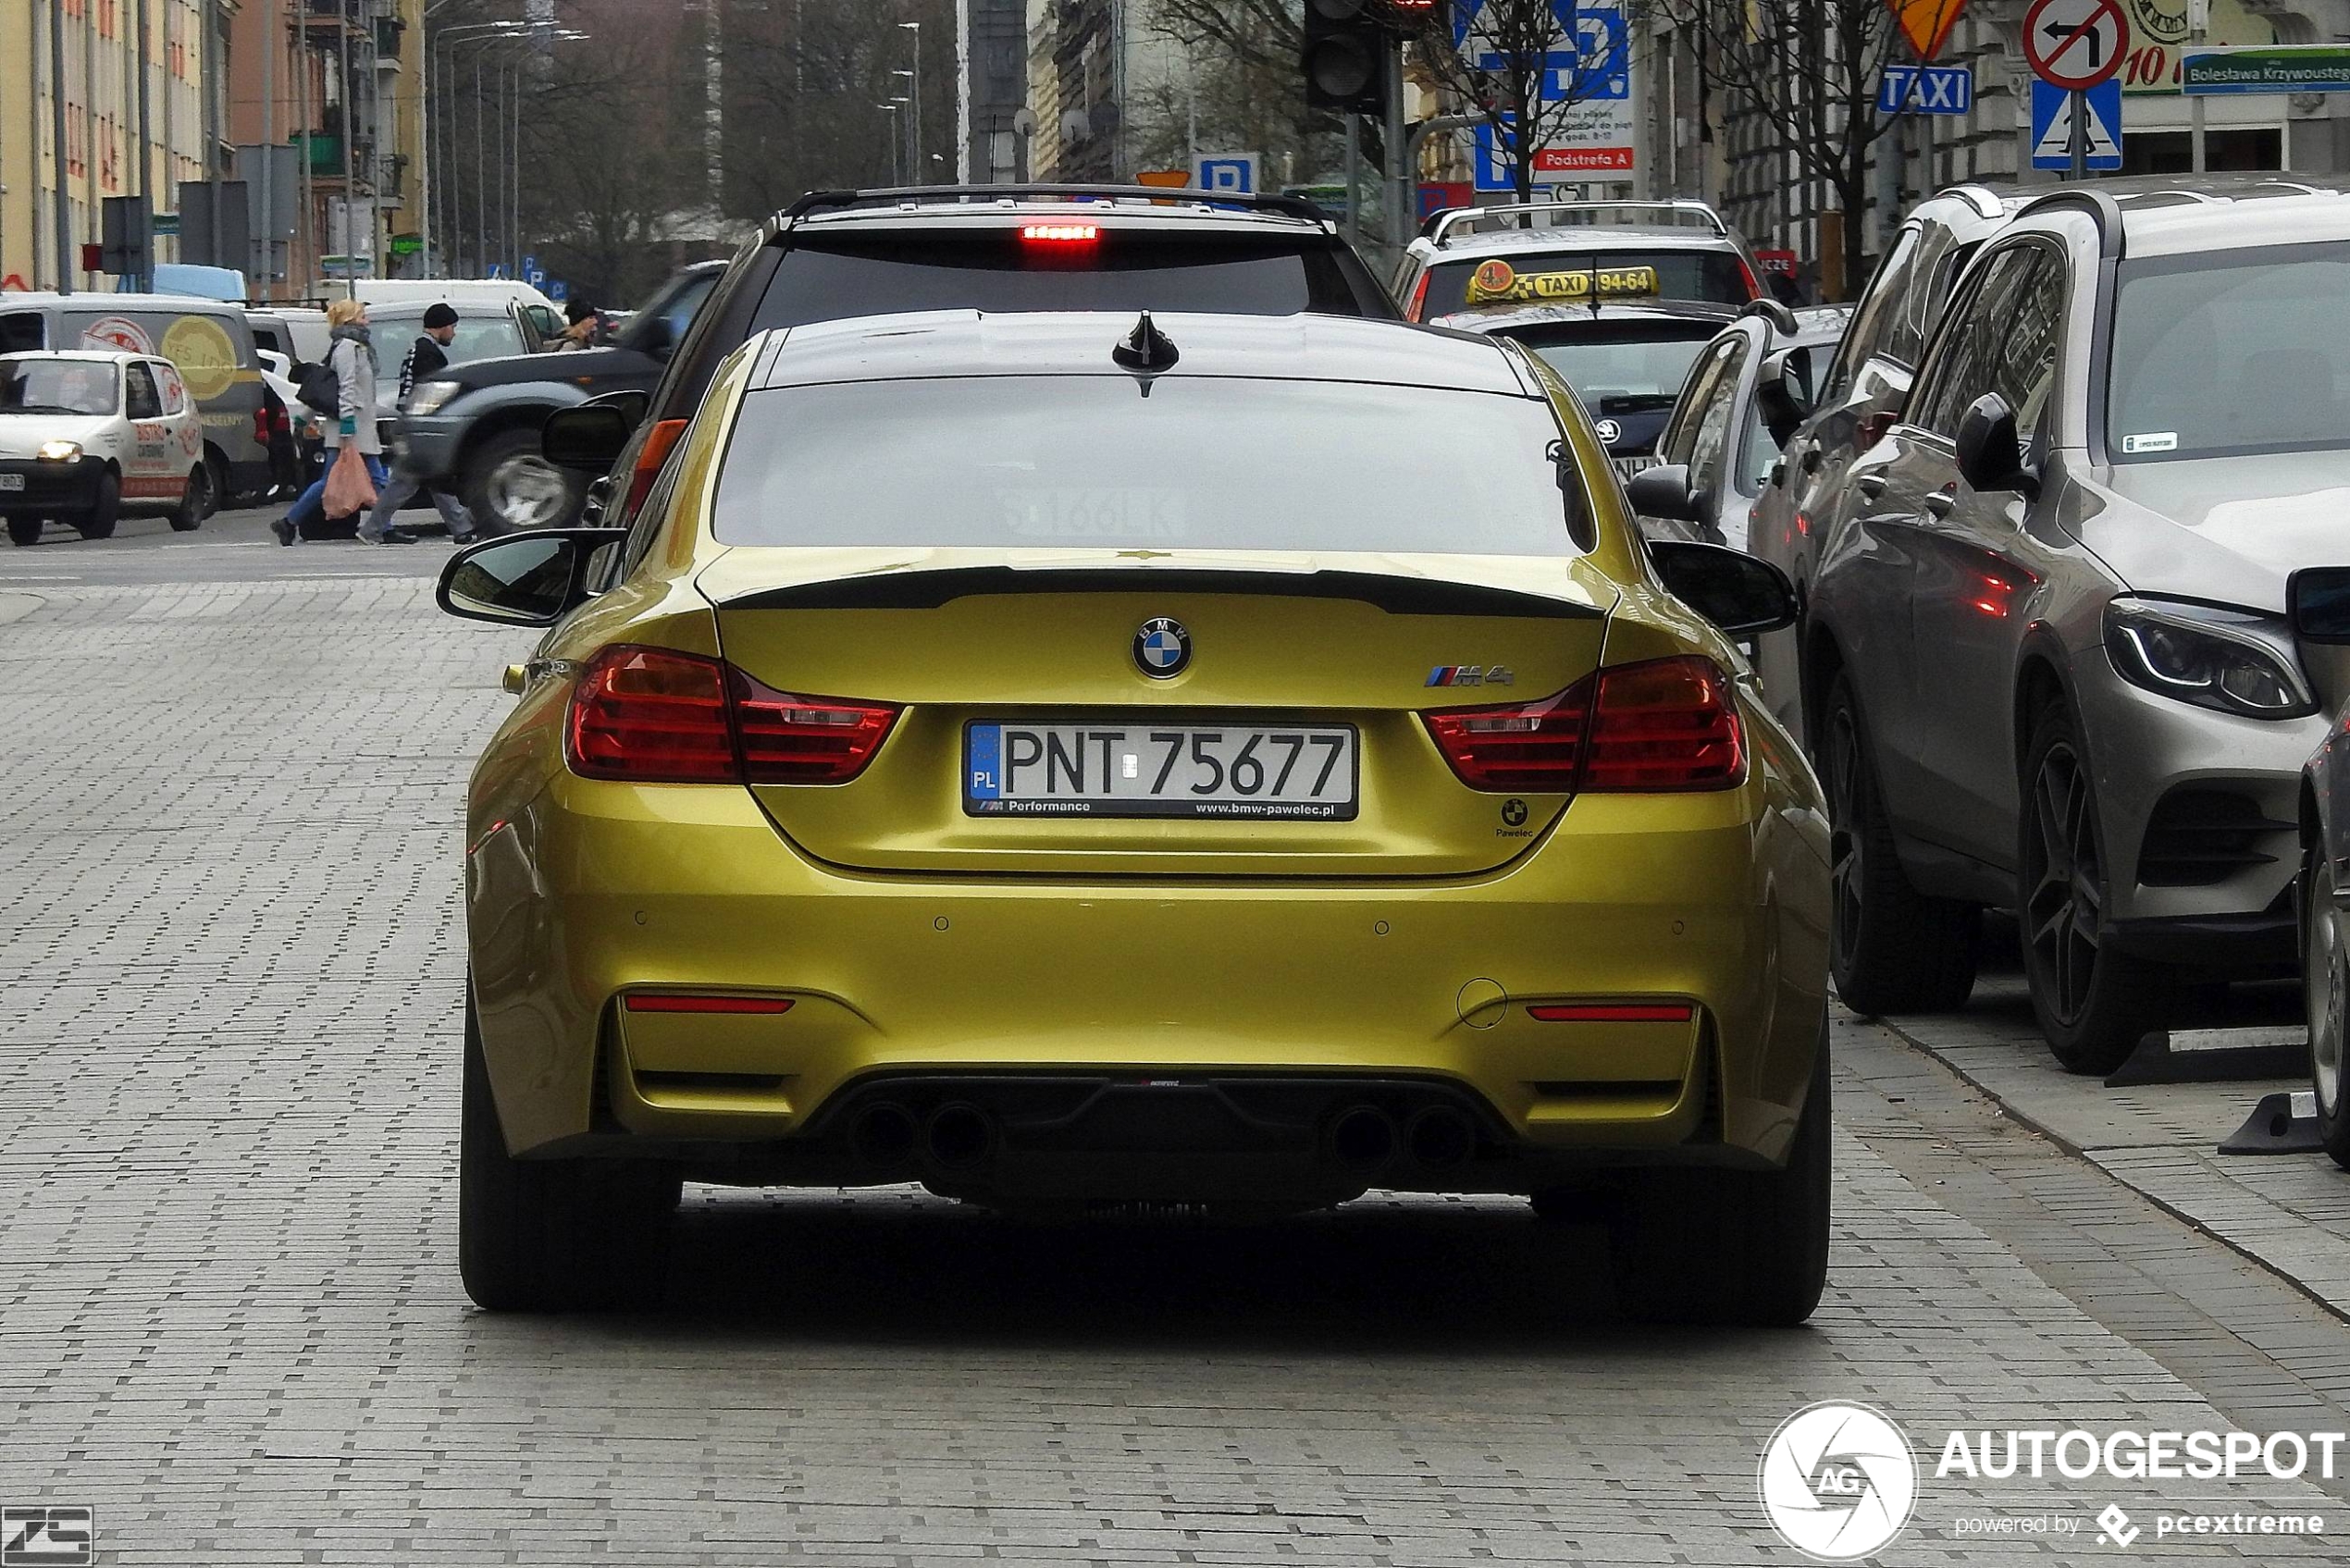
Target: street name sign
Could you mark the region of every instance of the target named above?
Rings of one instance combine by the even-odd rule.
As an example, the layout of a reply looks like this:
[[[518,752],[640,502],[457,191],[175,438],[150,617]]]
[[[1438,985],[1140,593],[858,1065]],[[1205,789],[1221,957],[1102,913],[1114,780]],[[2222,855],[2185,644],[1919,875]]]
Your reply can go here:
[[[2240,95],[2244,94],[2350,92],[2350,44],[2306,44],[2291,45],[2189,48],[2181,58],[2181,92],[2192,95]]]

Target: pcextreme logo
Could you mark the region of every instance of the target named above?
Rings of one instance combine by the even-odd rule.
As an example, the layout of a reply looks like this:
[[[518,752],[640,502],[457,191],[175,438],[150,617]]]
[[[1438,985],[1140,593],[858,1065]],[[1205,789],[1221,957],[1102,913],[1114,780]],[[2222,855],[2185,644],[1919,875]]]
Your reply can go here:
[[[1804,1556],[1822,1562],[1850,1562],[1879,1551],[1899,1533],[1911,1513],[1920,1483],[1914,1451],[1903,1433],[1886,1416],[1868,1406],[1840,1401],[1824,1401],[1802,1408],[1781,1424],[1766,1445],[1758,1472],[1758,1491],[1767,1517],[1783,1540]]]

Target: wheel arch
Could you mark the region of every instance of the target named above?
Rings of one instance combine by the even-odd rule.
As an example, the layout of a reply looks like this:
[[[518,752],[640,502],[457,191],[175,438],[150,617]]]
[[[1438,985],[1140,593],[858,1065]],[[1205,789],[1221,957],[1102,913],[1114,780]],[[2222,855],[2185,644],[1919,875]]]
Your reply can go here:
[[[2011,722],[2011,760],[2020,768],[2040,714],[2052,705],[2072,706],[2072,690],[2059,656],[2048,638],[2036,635],[2028,637],[2018,662]]]
[[[1800,620],[1801,640],[1799,649],[1799,683],[1807,734],[1803,738],[1808,748],[1818,755],[1817,728],[1825,711],[1827,695],[1837,677],[1842,673],[1847,662],[1835,631],[1813,614]]]

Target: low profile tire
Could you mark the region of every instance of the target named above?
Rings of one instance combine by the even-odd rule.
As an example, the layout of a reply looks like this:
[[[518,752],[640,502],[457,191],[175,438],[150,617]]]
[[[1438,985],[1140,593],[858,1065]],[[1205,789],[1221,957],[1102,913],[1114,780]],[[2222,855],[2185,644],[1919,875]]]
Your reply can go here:
[[[214,510],[212,484],[209,470],[203,464],[192,470],[186,480],[181,502],[168,516],[169,526],[175,531],[186,532],[196,530]]]
[[[464,1290],[476,1305],[496,1312],[542,1312],[649,1305],[658,1301],[665,1269],[669,1232],[681,1185],[675,1172],[656,1165],[615,1160],[518,1160],[507,1153],[469,998],[462,1092],[459,1197],[459,1264]]]
[[[2320,839],[2305,849],[2300,912],[2305,989],[2313,1068],[2313,1084],[2320,1137],[2327,1152],[2338,1166],[2350,1170],[2350,1096],[2344,1093],[2345,1032],[2350,1031],[2350,952],[2345,952],[2345,917],[2338,903],[2336,877]]]
[[[1822,770],[1829,798],[1831,824],[1831,970],[1845,1005],[1867,1015],[1940,1012],[1961,1007],[1973,988],[1979,955],[1981,914],[1973,904],[1923,895],[1911,884],[1885,815],[1855,693],[1848,678],[1839,673],[1830,688],[1822,719]]]
[[[1795,1327],[1808,1319],[1818,1304],[1826,1281],[1831,1207],[1832,1125],[1825,1019],[1824,1016],[1814,1069],[1786,1167],[1775,1171],[1660,1168],[1631,1173],[1635,1185],[1609,1223],[1609,1243],[1619,1303],[1633,1315],[1649,1321]]]
[[[2159,1027],[2172,1002],[2175,977],[2160,967],[2109,949],[2107,925],[2109,888],[2093,776],[2071,714],[2060,706],[2050,706],[2035,721],[2022,767],[2017,907],[2027,983],[2036,1020],[2058,1062],[2072,1073],[2103,1075],[2117,1068],[2148,1031]]]
[[[36,544],[41,537],[44,521],[38,517],[12,516],[6,519],[6,532],[11,544],[18,547],[27,547]]]
[[[110,537],[114,532],[119,512],[120,485],[118,476],[109,470],[99,477],[93,504],[89,511],[73,520],[73,525],[83,539],[96,540]]]
[[[515,428],[488,438],[474,455],[468,467],[462,500],[476,521],[506,532],[563,525],[577,514],[584,496],[584,479],[553,464],[544,457],[537,430]]]

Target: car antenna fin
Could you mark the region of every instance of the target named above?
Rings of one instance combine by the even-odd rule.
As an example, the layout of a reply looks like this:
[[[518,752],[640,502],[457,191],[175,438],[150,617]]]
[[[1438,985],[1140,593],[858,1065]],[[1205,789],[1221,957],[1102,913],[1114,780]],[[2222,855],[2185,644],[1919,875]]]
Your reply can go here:
[[[1143,309],[1132,333],[1112,349],[1112,360],[1122,368],[1141,374],[1156,374],[1170,368],[1179,361],[1180,352],[1175,343],[1156,327],[1149,309]]]

